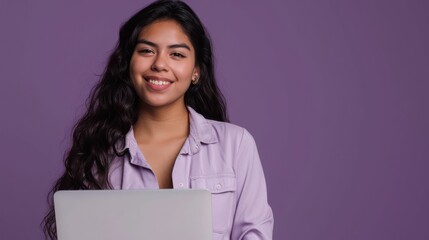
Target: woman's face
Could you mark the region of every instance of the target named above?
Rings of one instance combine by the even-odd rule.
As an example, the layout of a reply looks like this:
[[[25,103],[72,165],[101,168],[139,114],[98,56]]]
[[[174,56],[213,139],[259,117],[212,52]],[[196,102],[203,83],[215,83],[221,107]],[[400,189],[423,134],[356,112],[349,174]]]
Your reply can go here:
[[[137,44],[132,55],[130,63],[130,76],[135,89],[144,106],[149,107],[180,106],[184,106],[184,95],[190,85],[192,80],[199,74],[198,70],[195,66],[195,51],[189,39],[177,22],[173,20],[161,20],[152,23],[142,29],[139,35]]]

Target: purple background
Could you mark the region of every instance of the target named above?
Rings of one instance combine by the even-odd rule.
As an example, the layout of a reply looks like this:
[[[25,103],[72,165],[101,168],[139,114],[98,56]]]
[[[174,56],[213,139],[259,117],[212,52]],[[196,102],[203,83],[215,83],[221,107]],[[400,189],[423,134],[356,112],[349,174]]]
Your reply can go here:
[[[320,0],[260,1],[194,1],[187,1],[200,16],[213,38],[219,82],[227,98],[232,122],[247,128],[256,139],[266,174],[270,200],[275,216],[275,239],[378,239],[429,239],[429,106],[429,26],[428,1]],[[61,172],[63,153],[69,145],[70,130],[84,108],[84,102],[117,39],[120,24],[148,1],[22,1],[2,0],[0,4],[0,69],[1,77],[0,100],[1,122],[0,143],[2,155],[0,163],[0,231],[1,239],[43,239],[39,224],[46,210],[46,195],[51,185]]]

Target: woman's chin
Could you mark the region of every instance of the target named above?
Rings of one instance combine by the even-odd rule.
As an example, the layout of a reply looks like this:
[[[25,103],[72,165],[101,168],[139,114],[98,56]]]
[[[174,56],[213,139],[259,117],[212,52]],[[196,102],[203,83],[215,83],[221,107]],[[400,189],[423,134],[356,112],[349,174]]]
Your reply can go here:
[[[143,104],[143,106],[151,108],[157,108],[161,109],[162,108],[179,107],[183,107],[185,104],[183,100],[174,100],[162,98],[157,98],[153,99],[146,99]]]

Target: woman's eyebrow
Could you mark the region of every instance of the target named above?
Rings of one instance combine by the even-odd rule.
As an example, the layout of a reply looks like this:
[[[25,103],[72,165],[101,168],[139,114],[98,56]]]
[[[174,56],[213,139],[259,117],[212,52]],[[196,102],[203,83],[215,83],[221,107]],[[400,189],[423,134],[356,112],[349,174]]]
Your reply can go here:
[[[191,50],[191,49],[187,44],[183,43],[178,43],[180,44],[176,44],[168,45],[167,48],[184,48],[189,50],[190,52]],[[153,47],[157,47],[159,46],[155,43],[144,39],[139,39],[137,42],[137,44],[145,44]]]

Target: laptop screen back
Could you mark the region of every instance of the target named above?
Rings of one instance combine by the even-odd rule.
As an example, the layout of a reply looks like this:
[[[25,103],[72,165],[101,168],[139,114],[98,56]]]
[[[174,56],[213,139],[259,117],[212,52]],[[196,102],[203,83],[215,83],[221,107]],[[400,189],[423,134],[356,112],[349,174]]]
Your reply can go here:
[[[208,240],[212,238],[211,211],[211,196],[208,191],[191,189],[185,190],[165,189],[161,190],[93,190],[71,191],[59,191],[55,193],[54,200],[58,240],[93,240],[97,239],[110,240],[132,240],[136,239],[167,240],[175,239],[198,240]]]

